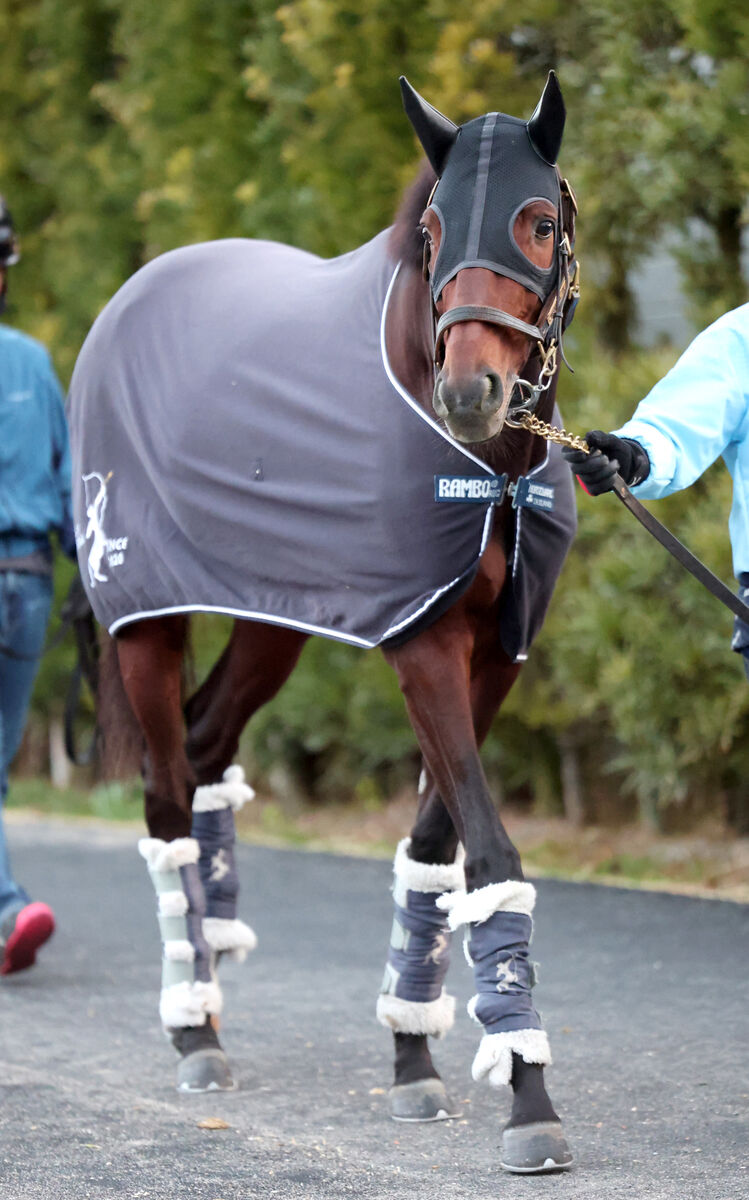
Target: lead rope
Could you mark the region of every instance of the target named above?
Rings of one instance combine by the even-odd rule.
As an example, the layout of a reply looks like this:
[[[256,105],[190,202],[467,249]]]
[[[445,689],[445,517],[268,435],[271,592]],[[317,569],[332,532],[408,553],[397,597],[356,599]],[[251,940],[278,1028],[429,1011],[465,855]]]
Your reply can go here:
[[[749,607],[737,596],[635,498],[618,472],[614,477],[612,488],[615,495],[652,536],[691,574],[714,596],[742,621],[749,624]],[[565,446],[590,454],[591,450],[585,439],[541,420],[530,412],[521,412],[512,424],[558,445]]]
[[[590,448],[584,439],[562,428],[556,427],[542,420],[532,413],[525,411],[505,422],[513,427],[523,428],[529,432],[559,445],[569,447],[590,454]]]

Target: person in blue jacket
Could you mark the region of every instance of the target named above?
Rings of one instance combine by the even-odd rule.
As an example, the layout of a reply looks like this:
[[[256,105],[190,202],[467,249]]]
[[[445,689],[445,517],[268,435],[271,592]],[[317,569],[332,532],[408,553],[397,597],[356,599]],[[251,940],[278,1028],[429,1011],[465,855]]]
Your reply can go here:
[[[617,471],[639,499],[656,499],[688,487],[721,455],[733,479],[733,501],[729,521],[734,569],[744,600],[749,599],[749,303],[725,314],[696,337],[672,368],[641,401],[631,419],[615,432],[591,431],[584,436],[594,452],[588,456],[582,452],[565,449],[563,454],[589,493],[597,495],[610,490]],[[736,617],[732,648],[743,655],[744,667],[749,678],[749,627]]]
[[[39,948],[54,931],[54,915],[47,904],[33,901],[12,875],[2,822],[2,805],[8,792],[8,770],[20,744],[47,627],[52,598],[52,551],[49,532],[55,531],[66,554],[75,554],[71,504],[71,467],[62,394],[47,351],[36,341],[0,322],[0,975],[30,967]],[[20,260],[11,215],[0,196],[0,313],[5,309],[9,268]]]

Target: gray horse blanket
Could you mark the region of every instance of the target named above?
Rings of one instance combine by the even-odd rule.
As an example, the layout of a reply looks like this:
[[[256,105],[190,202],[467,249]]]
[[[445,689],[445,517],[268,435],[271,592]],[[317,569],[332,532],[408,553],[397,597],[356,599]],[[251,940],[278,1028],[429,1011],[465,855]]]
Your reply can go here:
[[[217,612],[291,627],[367,647],[411,636],[469,587],[491,529],[492,503],[436,502],[434,476],[484,480],[489,469],[442,430],[393,377],[384,348],[384,322],[394,274],[386,231],[351,253],[328,261],[285,245],[235,239],[196,245],[165,254],[136,273],[103,309],[84,343],[72,377],[68,406],[73,456],[75,524],[81,572],[96,618],[113,633],[130,622],[166,613]],[[575,527],[571,472],[553,452],[536,477],[557,487],[554,512],[524,510],[518,514],[511,594],[501,624],[506,649],[514,659],[523,657],[540,624]]]

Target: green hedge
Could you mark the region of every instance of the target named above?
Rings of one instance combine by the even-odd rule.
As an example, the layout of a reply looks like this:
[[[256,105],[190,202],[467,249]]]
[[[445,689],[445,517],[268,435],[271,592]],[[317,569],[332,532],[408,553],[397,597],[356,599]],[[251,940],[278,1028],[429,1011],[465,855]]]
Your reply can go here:
[[[396,79],[401,71],[457,121],[491,109],[530,114],[549,66],[558,68],[569,112],[563,162],[579,193],[584,296],[569,349],[577,371],[559,391],[567,423],[578,430],[616,425],[674,359],[676,349],[645,353],[636,349],[631,271],[668,229],[685,233],[679,258],[694,319],[700,325],[746,296],[739,263],[742,199],[748,192],[749,25],[740,4],[626,0],[528,0],[521,14],[511,0],[479,0],[460,13],[442,0],[328,1],[174,0],[156,7],[141,0],[0,0],[0,182],[18,221],[25,257],[13,270],[10,320],[48,343],[66,380],[91,321],[118,285],[142,263],[175,245],[220,236],[272,236],[327,255],[345,251],[385,225],[418,160],[417,146],[402,113]],[[495,787],[553,812],[563,806],[561,757],[571,755],[582,773],[587,811],[592,817],[640,812],[650,821],[727,814],[739,828],[749,821],[744,793],[747,691],[739,664],[729,651],[730,618],[653,544],[613,499],[580,499],[580,533],[539,642],[486,747],[485,762]],[[284,691],[254,722],[243,749],[261,771],[322,798],[355,793],[374,803],[419,769],[397,689],[381,657],[317,641]],[[658,505],[658,512],[726,579],[731,573],[726,532],[729,491],[725,472],[717,467],[687,494]],[[44,663],[34,704],[40,719],[59,710],[71,656],[66,648]],[[196,641],[199,662],[205,664],[221,633],[211,622],[198,621]]]

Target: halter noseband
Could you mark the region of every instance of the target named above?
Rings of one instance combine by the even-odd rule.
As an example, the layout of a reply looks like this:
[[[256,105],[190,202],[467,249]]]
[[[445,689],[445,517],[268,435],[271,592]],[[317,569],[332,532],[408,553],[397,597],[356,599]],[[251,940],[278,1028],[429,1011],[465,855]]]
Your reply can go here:
[[[478,305],[462,305],[448,310],[436,321],[434,351],[435,367],[438,363],[446,330],[456,324],[471,321],[479,321],[506,327],[533,339],[537,344],[541,359],[541,367],[536,384],[520,378],[516,382],[522,398],[510,408],[516,417],[535,408],[543,392],[547,390],[557,369],[559,355],[565,361],[562,343],[563,332],[571,322],[580,295],[579,278],[579,264],[574,256],[576,200],[571,184],[557,171],[560,189],[559,225],[561,233],[557,246],[557,286],[545,301],[537,324],[533,325],[495,307]],[[508,416],[507,422],[511,427],[514,423]]]

